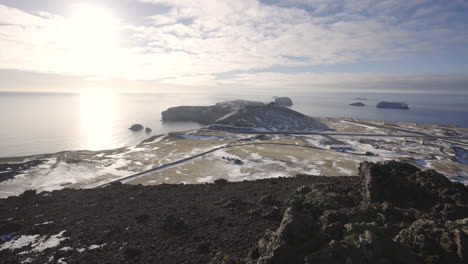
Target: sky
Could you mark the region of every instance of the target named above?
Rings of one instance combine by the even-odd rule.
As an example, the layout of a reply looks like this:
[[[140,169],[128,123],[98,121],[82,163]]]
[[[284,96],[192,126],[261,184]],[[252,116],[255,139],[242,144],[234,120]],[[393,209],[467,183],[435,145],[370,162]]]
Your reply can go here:
[[[96,0],[92,1],[56,0],[0,0],[0,91],[50,91],[73,92],[96,87],[134,92],[141,91],[151,92],[173,90],[187,91],[201,89],[222,90],[237,89],[296,90],[300,91],[362,89],[409,92],[414,91],[440,93],[468,93],[468,0],[235,0]]]

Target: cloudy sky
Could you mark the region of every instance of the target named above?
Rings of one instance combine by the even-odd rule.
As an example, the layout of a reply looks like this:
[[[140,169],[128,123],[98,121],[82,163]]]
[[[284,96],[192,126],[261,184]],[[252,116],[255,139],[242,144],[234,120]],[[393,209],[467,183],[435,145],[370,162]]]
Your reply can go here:
[[[97,0],[93,1],[55,0],[0,0],[0,90],[55,90],[66,91],[89,85],[133,89],[162,90],[174,87],[189,89],[237,87],[275,89],[329,89],[326,87],[371,87],[385,89],[448,91],[468,92],[468,0],[235,0]]]

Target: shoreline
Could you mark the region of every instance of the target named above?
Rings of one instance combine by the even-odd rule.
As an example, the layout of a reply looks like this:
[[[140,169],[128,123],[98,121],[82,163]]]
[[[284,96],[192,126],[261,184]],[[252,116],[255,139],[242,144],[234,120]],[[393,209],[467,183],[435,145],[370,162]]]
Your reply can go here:
[[[85,149],[78,149],[64,150],[53,152],[48,152],[28,155],[14,156],[0,156],[0,163],[2,160],[17,159],[24,159],[31,158],[39,156],[43,156],[60,154],[68,152],[86,151],[93,152],[101,152],[106,151],[117,150],[140,145],[144,143],[149,139],[155,137],[159,137],[170,134],[185,134],[190,131],[206,129],[214,125],[207,125],[200,128],[187,130],[177,131],[173,131],[163,134],[159,134],[151,136],[143,140],[137,144],[113,148],[93,150]],[[461,126],[457,125],[437,124],[431,123],[413,122],[399,121],[390,121],[367,119],[347,118],[325,117],[312,117],[319,119],[337,119],[346,121],[347,120],[365,121],[388,123],[403,124],[426,125],[444,127],[449,128],[453,128],[468,129],[468,127]],[[280,134],[284,135],[293,134],[299,135],[304,134],[314,134],[318,135],[323,134],[336,135],[340,135],[340,133],[326,132],[321,133],[295,131],[259,131],[251,130],[245,131],[245,129],[252,129],[250,128],[239,128],[239,130],[235,130],[231,131],[227,130],[222,131],[234,134]],[[450,136],[438,136],[438,137],[450,139],[459,139],[468,140],[468,135],[464,137]],[[386,135],[371,134],[363,135],[364,136],[373,136],[377,137]],[[417,136],[405,135],[408,137],[419,137]],[[170,121],[164,121],[167,122],[172,122]]]
[[[250,180],[300,174],[309,174],[329,176],[337,175],[346,176],[356,175],[358,164],[363,161],[372,161],[399,160],[411,163],[424,169],[434,169],[453,179],[468,184],[466,154],[468,129],[424,124],[345,120],[341,119],[322,119],[333,131],[319,132],[280,131],[235,133],[205,128],[152,136],[133,146],[96,151],[64,151],[51,154],[33,155],[24,157],[0,158],[0,197],[20,194],[27,189],[36,189],[40,191],[68,188],[93,188],[108,185],[112,182],[125,180],[125,183],[151,185],[169,183],[200,183],[211,182],[227,174],[230,181]],[[14,164],[16,168],[11,168],[8,164]]]

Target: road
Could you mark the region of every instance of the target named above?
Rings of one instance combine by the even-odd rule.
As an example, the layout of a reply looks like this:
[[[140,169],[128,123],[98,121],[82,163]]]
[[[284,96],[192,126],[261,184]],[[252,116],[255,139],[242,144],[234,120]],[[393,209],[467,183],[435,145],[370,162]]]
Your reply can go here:
[[[329,132],[299,132],[289,131],[263,132],[241,131],[236,131],[232,133],[247,134],[270,134],[293,135],[318,135],[327,137],[328,136],[349,136],[372,137],[385,137],[408,138],[435,138],[444,140],[461,145],[468,146],[468,143],[458,141],[452,139],[464,140],[462,139],[468,140],[468,137],[446,136],[431,135],[419,132],[380,125],[375,125],[370,123],[359,121],[347,121],[346,122],[362,125],[408,133],[412,134],[397,135],[393,134],[379,134],[357,133]],[[138,173],[114,180],[96,187],[96,188],[108,186],[112,183],[126,181],[138,178],[148,174],[160,171],[189,162],[202,157],[206,155],[222,149],[244,146],[267,145],[275,145],[299,147],[303,148],[322,149],[314,146],[306,145],[299,145],[283,143],[258,143],[227,144],[223,146],[217,147],[207,151],[182,159],[164,164],[160,166]],[[363,155],[365,154],[348,153],[348,154]],[[176,137],[179,134],[173,133]]]

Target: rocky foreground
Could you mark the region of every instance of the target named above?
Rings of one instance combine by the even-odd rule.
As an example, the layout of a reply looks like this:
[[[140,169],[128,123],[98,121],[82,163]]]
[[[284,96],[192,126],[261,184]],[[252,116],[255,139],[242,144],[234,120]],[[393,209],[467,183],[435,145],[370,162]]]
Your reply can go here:
[[[0,200],[0,263],[241,263],[446,263],[466,263],[468,259],[468,188],[460,183],[454,183],[435,171],[422,171],[412,165],[392,161],[384,163],[362,162],[358,177],[324,177],[301,175],[294,177],[234,183],[218,180],[214,184],[139,186],[115,184],[105,188],[84,190],[65,190],[39,193],[28,191],[19,196]]]

